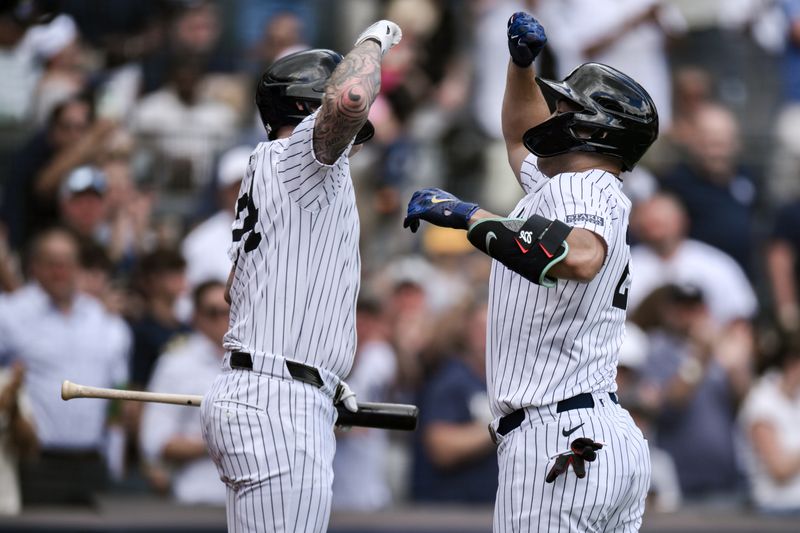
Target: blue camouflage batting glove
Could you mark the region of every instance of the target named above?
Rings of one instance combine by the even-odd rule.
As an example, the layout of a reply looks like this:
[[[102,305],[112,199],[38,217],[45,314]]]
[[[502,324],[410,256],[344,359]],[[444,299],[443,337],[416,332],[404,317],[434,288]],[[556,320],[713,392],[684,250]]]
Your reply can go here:
[[[409,227],[413,233],[419,228],[420,220],[424,220],[437,226],[468,230],[468,221],[479,208],[477,204],[463,202],[453,195],[438,188],[428,188],[414,192],[408,206],[407,215],[403,223],[403,227]]]
[[[508,22],[508,45],[510,54],[513,62],[518,66],[524,68],[530,66],[546,44],[547,40],[543,26],[534,18],[530,15],[524,12],[517,12],[512,15]]]

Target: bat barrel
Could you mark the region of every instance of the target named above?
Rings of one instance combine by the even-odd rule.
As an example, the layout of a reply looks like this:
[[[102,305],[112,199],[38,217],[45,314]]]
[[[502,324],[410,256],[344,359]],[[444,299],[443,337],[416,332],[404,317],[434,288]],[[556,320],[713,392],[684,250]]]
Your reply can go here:
[[[417,426],[418,409],[415,405],[381,403],[359,402],[359,410],[355,413],[347,410],[342,405],[337,405],[338,417],[336,424],[340,426],[353,426],[406,431],[413,431]]]

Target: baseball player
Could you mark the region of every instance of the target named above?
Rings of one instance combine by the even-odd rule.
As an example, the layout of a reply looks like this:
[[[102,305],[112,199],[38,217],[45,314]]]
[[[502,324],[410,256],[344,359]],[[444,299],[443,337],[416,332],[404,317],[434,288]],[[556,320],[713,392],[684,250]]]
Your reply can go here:
[[[508,218],[496,216],[438,189],[419,190],[412,196],[404,225],[416,231],[422,219],[440,226],[467,229],[469,242],[494,259],[490,281],[489,323],[487,327],[487,379],[493,419],[490,429],[498,444],[499,482],[494,519],[494,532],[547,531],[635,531],[640,527],[651,467],[645,440],[627,412],[617,404],[615,380],[617,353],[623,338],[630,270],[626,233],[631,202],[623,195],[620,173],[633,167],[657,136],[658,122],[655,106],[646,91],[629,76],[604,65],[588,63],[576,68],[562,83],[536,78],[531,64],[546,42],[544,30],[532,16],[519,12],[509,19],[508,42],[511,55],[502,112],[503,130],[510,162],[526,195]]]
[[[256,102],[270,141],[259,144],[252,154],[237,203],[230,257],[233,263],[227,292],[231,307],[230,327],[224,339],[223,369],[202,402],[203,430],[208,449],[227,488],[227,515],[229,532],[326,532],[330,513],[336,400],[353,412],[357,409],[355,398],[341,378],[349,373],[355,352],[355,309],[360,277],[359,226],[348,158],[374,131],[366,116],[379,90],[382,56],[402,39],[399,26],[383,19],[361,33],[352,51],[343,58],[333,51],[316,49],[289,55],[275,62],[263,75],[257,89]]]

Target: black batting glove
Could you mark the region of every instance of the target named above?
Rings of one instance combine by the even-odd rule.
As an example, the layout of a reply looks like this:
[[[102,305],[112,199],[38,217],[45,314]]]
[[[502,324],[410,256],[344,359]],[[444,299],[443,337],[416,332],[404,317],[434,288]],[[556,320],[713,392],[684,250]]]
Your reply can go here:
[[[531,65],[531,64],[541,51],[546,43],[547,39],[543,26],[534,18],[530,15],[524,12],[516,12],[509,18],[507,31],[509,51],[513,62],[520,67],[525,68]]]
[[[585,461],[592,462],[597,458],[597,450],[602,449],[603,444],[586,437],[582,437],[573,440],[570,446],[570,451],[558,455],[553,466],[548,473],[546,477],[546,483],[552,483],[560,475],[566,472],[571,464],[576,475],[579,479],[583,479],[586,475]]]

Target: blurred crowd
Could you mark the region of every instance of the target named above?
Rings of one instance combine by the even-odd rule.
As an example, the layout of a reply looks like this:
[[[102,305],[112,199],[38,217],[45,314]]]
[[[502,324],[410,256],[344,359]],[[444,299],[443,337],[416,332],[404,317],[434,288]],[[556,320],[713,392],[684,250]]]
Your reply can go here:
[[[492,504],[496,490],[497,460],[489,434],[484,359],[489,260],[471,247],[462,232],[428,226],[419,238],[401,230],[409,193],[421,186],[439,186],[497,212],[509,212],[522,195],[507,162],[499,123],[507,60],[505,21],[516,10],[530,10],[547,28],[549,43],[538,66],[541,76],[561,78],[586,60],[607,63],[631,75],[647,88],[659,108],[661,137],[636,170],[623,178],[634,205],[630,228],[633,280],[629,290],[629,326],[617,377],[621,404],[633,413],[653,449],[652,510],[670,512],[689,506],[744,506],[774,514],[800,511],[800,0],[293,0],[216,2],[209,0],[0,0],[0,514],[40,503],[91,504],[97,492],[154,493],[188,504],[224,504],[224,490],[201,439],[198,410],[179,406],[59,399],[61,379],[94,386],[202,394],[219,368],[229,308],[222,295],[230,266],[226,253],[241,180],[254,145],[267,140],[251,98],[258,74],[276,58],[313,46],[349,51],[353,37],[370,22],[385,17],[400,24],[405,38],[384,60],[381,93],[370,112],[376,135],[351,162],[361,219],[362,289],[357,312],[358,348],[349,383],[361,400],[415,403],[420,407],[420,427],[413,435],[358,428],[338,434],[333,508],[369,511],[409,501]]]

